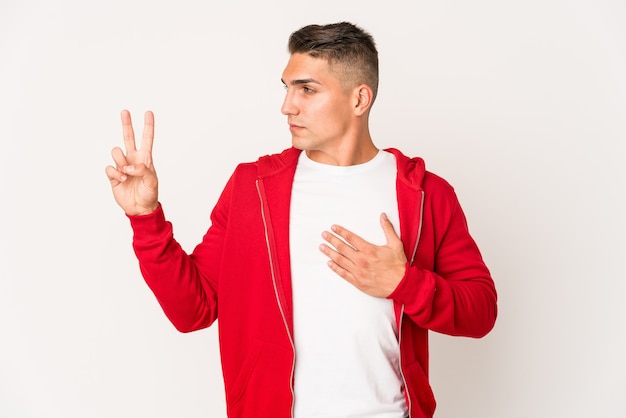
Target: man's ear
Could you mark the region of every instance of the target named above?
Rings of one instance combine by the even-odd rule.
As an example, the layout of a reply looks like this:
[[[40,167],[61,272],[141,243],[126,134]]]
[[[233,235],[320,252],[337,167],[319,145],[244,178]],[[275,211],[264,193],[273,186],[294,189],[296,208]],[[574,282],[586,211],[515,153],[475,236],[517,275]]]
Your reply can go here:
[[[360,116],[367,113],[372,104],[373,100],[373,90],[369,86],[365,84],[361,84],[354,89],[355,95],[355,106],[354,110],[356,115]]]

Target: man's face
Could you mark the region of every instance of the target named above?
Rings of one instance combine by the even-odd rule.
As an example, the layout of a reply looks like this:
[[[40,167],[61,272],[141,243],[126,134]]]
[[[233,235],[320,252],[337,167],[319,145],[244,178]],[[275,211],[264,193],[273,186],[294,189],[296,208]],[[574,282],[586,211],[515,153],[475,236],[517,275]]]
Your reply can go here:
[[[319,151],[332,155],[336,155],[340,152],[343,141],[349,133],[354,115],[354,98],[351,90],[344,87],[325,59],[315,58],[308,55],[296,53],[291,56],[283,73],[282,80],[286,87],[286,95],[281,112],[288,117],[288,122],[292,137],[292,144],[296,148],[308,151]]]

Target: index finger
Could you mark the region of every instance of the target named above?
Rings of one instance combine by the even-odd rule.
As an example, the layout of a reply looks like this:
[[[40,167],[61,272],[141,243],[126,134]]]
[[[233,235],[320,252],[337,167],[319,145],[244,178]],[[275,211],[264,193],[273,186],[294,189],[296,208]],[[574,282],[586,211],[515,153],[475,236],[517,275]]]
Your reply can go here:
[[[124,110],[121,112],[121,116],[123,135],[126,152],[127,154],[132,151],[136,151],[134,132],[132,124],[130,112],[128,110]]]
[[[147,111],[144,116],[144,128],[142,137],[141,150],[147,152],[149,155],[152,151],[152,148],[154,136],[154,115],[152,111]]]
[[[341,226],[337,225],[332,225],[331,230],[338,236],[342,238],[348,244],[353,248],[357,250],[362,250],[366,245],[370,245],[370,243],[351,231]]]

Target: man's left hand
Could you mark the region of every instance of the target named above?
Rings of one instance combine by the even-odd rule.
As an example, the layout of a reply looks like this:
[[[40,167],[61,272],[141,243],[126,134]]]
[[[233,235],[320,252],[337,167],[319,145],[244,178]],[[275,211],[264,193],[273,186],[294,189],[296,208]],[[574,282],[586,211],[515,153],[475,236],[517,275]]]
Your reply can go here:
[[[380,215],[380,222],[386,238],[386,244],[381,246],[374,245],[341,226],[335,225],[331,227],[332,232],[325,231],[321,234],[328,244],[321,244],[320,249],[329,259],[328,264],[331,269],[340,276],[368,295],[384,298],[390,295],[395,289],[404,276],[406,268],[407,259],[403,249],[403,244],[385,213]]]

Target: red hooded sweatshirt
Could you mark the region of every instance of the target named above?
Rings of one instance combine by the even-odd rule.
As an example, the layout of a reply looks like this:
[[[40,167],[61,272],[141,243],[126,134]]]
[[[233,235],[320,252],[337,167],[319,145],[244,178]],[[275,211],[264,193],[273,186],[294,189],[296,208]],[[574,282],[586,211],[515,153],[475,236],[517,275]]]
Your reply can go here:
[[[205,328],[219,318],[219,339],[228,417],[233,418],[291,418],[294,412],[293,375],[297,354],[294,350],[289,242],[289,217],[291,189],[300,150],[290,148],[279,154],[262,157],[257,162],[240,164],[231,176],[211,214],[211,225],[201,242],[189,256],[174,239],[172,226],[165,218],[161,206],[150,215],[129,216],[134,233],[133,245],[143,276],[169,319],[180,332],[188,332]],[[405,275],[389,298],[393,300],[399,332],[400,358],[405,395],[411,418],[433,417],[436,402],[428,380],[428,330],[457,336],[482,337],[494,327],[497,311],[497,298],[494,284],[477,246],[469,233],[465,217],[452,187],[443,179],[425,170],[423,159],[406,157],[396,149],[387,149],[396,156],[398,174],[396,184],[400,222],[400,234],[408,260]]]

